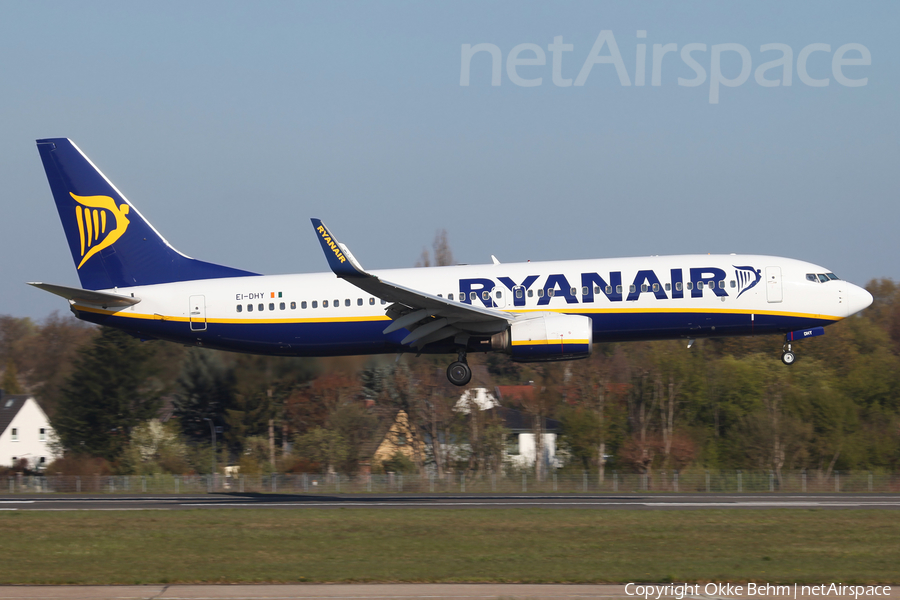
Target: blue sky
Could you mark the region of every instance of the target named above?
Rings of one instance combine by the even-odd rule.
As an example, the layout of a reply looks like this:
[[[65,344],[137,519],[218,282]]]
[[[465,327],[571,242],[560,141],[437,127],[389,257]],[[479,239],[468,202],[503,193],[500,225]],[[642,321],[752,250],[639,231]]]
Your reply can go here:
[[[458,262],[512,261],[689,253],[757,253],[794,257],[820,264],[858,284],[879,276],[900,280],[897,257],[900,59],[895,33],[900,3],[734,2],[447,3],[234,3],[0,2],[0,119],[0,179],[4,184],[0,238],[7,255],[0,265],[0,313],[41,319],[66,303],[23,284],[31,279],[76,286],[78,282],[33,140],[42,137],[71,137],[176,248],[194,257],[263,273],[313,272],[327,270],[308,218],[321,217],[368,269],[412,266],[440,228],[446,228]],[[563,53],[561,77],[576,79],[602,30],[612,32],[631,85],[622,86],[613,64],[595,64],[583,86],[555,86],[549,46],[558,35],[574,49]],[[751,59],[748,81],[734,87],[719,86],[719,103],[709,103],[713,47],[740,43]],[[769,43],[786,44],[792,51],[792,86],[762,87],[752,72],[781,53],[759,49]],[[519,77],[543,79],[539,86],[518,87],[507,74],[510,51],[519,44],[536,44],[544,50],[546,64],[515,67]],[[492,87],[490,53],[473,56],[469,86],[460,86],[463,44],[493,44],[502,52],[501,85]],[[859,88],[840,85],[833,74],[834,53],[847,43],[866,47],[872,64],[841,67],[845,77],[868,80]],[[704,84],[688,88],[677,82],[695,75],[678,53],[696,42],[708,48],[692,55],[707,73]],[[805,85],[798,74],[798,56],[809,44],[828,44],[830,52],[812,52],[806,62],[810,78],[829,80],[824,88]],[[676,44],[676,51],[662,56],[660,86],[651,86],[653,44]],[[737,79],[743,65],[739,52],[721,51],[721,77]],[[634,86],[638,44],[646,44],[646,86]],[[766,79],[780,79],[781,68],[767,71]]]

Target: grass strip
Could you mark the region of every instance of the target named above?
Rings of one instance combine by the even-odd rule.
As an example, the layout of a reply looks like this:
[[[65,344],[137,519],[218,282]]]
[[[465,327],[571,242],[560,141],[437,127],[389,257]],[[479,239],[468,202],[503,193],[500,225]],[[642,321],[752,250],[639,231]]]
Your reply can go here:
[[[883,510],[737,510],[645,511],[531,508],[506,510],[486,509],[329,509],[275,510],[239,509],[107,512],[51,512],[25,511],[0,513],[0,584],[116,584],[290,582],[468,582],[589,583],[641,581],[673,581],[897,583],[900,578],[900,512]]]

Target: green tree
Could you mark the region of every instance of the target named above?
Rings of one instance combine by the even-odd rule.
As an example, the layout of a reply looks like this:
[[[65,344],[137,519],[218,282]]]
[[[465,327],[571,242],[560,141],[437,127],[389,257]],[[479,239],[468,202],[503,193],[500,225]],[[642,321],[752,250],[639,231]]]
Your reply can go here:
[[[601,442],[602,421],[598,413],[584,406],[562,408],[558,415],[561,423],[560,446],[585,470],[591,469],[597,458],[597,449]]]
[[[331,472],[337,469],[339,465],[344,464],[350,455],[351,448],[347,441],[339,432],[321,427],[316,427],[305,434],[295,437],[296,452],[302,457],[319,464],[323,473]]]
[[[185,434],[194,442],[207,442],[210,438],[210,431],[207,419],[220,426],[224,424],[227,410],[232,407],[235,395],[235,378],[233,369],[226,368],[217,353],[203,349],[193,349],[187,353],[183,366],[182,373],[178,380],[180,391],[173,400],[174,414],[179,420]]]
[[[63,448],[70,452],[101,457],[112,461],[119,457],[127,444],[133,428],[138,424],[155,416],[160,406],[160,389],[148,367],[153,351],[128,334],[115,329],[105,328],[76,362],[75,368],[64,387],[59,408],[52,424]]]
[[[134,427],[131,433],[130,442],[123,454],[123,468],[131,474],[149,475],[160,473],[185,473],[189,468],[188,457],[189,453],[188,448],[176,424],[172,422],[163,424],[157,419],[152,419]]]
[[[333,463],[338,470],[345,473],[352,473],[358,470],[359,461],[367,457],[363,456],[364,447],[371,439],[375,426],[376,420],[359,402],[347,402],[336,407],[328,417],[328,423],[331,429],[343,439],[347,447],[347,456],[342,460],[337,460]]]
[[[18,381],[15,363],[10,359],[8,359],[2,380],[0,383],[0,390],[7,394],[22,394],[23,391]]]

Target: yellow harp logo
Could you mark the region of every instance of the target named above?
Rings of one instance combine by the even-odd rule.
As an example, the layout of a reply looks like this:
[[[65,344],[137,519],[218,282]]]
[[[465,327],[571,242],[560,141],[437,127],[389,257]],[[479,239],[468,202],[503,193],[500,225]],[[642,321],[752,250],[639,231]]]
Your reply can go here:
[[[81,268],[89,258],[116,242],[125,232],[130,222],[126,217],[130,209],[129,205],[124,203],[118,207],[113,199],[108,196],[78,196],[70,192],[70,194],[77,204],[75,209],[76,219],[78,226],[82,259],[77,268]],[[109,229],[108,222],[110,213],[115,221],[114,228]]]

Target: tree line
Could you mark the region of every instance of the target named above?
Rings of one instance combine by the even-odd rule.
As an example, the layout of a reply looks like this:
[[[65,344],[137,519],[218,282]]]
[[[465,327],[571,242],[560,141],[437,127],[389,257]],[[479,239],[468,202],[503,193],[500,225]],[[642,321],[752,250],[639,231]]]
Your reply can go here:
[[[360,470],[479,474],[503,470],[509,434],[500,418],[480,410],[458,411],[460,390],[447,384],[443,373],[444,357],[354,357],[327,359],[265,357],[224,353],[160,342],[142,342],[120,331],[88,325],[56,313],[42,322],[0,315],[0,387],[7,393],[32,393],[47,412],[66,457],[48,468],[64,474],[103,472],[129,474],[209,472],[213,456],[211,435],[217,432],[216,465],[237,464],[246,473],[272,471],[356,473]],[[518,364],[501,354],[470,355],[470,362],[486,375],[480,386],[530,385],[533,393],[505,402],[530,416],[535,434],[552,418],[560,422],[559,441],[568,468],[603,473],[611,469],[647,473],[655,469],[766,469],[780,477],[786,469],[808,469],[827,475],[835,470],[900,469],[900,286],[887,279],[871,281],[868,288],[876,300],[870,309],[827,328],[825,336],[796,345],[800,359],[788,368],[779,361],[781,336],[698,340],[689,350],[684,340],[596,345],[590,359],[562,363]],[[408,417],[413,452],[399,453],[374,465],[372,455],[402,409]],[[538,461],[534,468],[539,479],[547,466]]]

